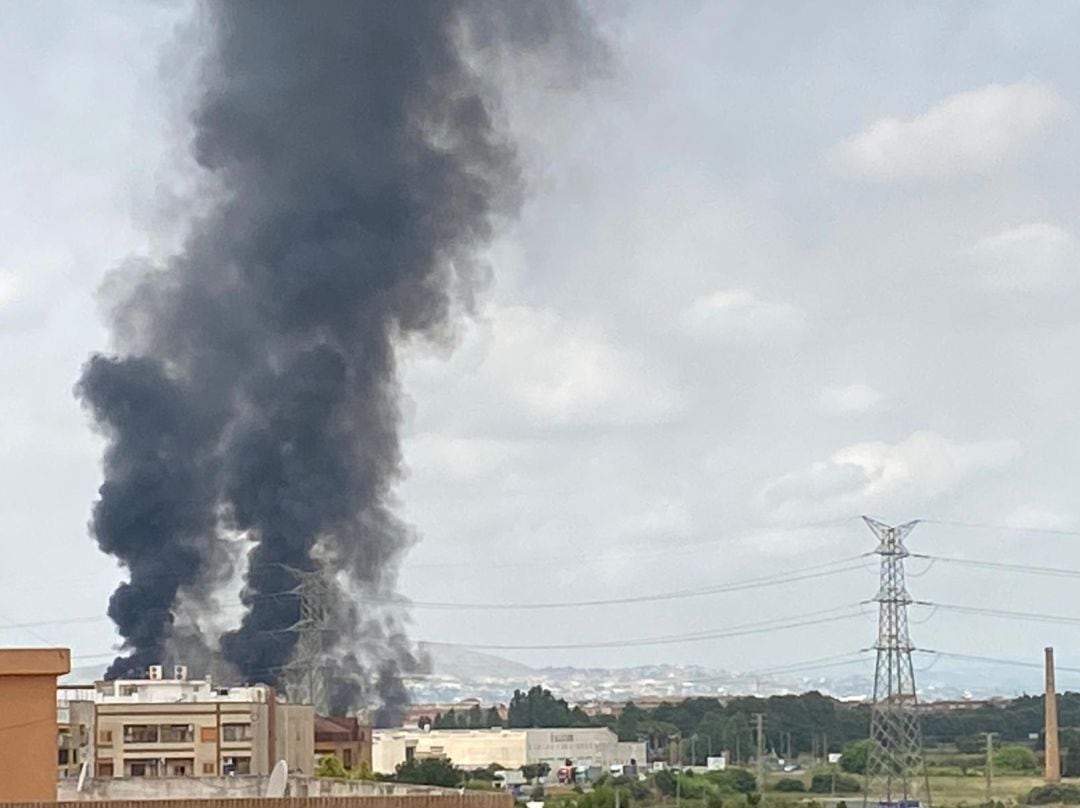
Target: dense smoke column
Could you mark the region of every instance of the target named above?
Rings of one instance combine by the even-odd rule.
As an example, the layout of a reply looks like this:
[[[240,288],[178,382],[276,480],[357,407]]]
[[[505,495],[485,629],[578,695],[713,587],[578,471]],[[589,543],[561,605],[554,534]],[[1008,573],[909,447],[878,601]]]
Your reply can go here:
[[[78,393],[93,407],[109,440],[104,463],[106,479],[93,511],[92,530],[103,550],[122,559],[130,570],[131,582],[122,584],[111,597],[108,611],[133,653],[116,659],[105,676],[141,678],[149,665],[162,662],[173,619],[172,609],[180,586],[195,584],[203,573],[204,560],[212,555],[206,543],[213,542],[213,502],[211,462],[205,449],[206,425],[187,406],[186,396],[166,375],[160,363],[143,357],[112,361],[96,356],[85,368]]]
[[[131,273],[114,309],[114,333],[120,356],[93,358],[78,388],[108,439],[105,475],[91,527],[100,545],[127,566],[131,579],[114,596],[110,609],[132,654],[111,672],[157,661],[168,642],[177,598],[216,579],[222,530],[240,531],[253,542],[242,600],[247,609],[239,628],[221,637],[221,651],[246,679],[278,684],[295,651],[300,604],[295,590],[306,572],[328,569],[341,576],[326,581],[336,615],[353,615],[346,590],[387,594],[410,534],[392,513],[391,493],[401,471],[395,345],[413,335],[439,340],[457,309],[468,306],[478,284],[476,254],[490,239],[494,218],[513,211],[519,186],[512,150],[492,124],[489,89],[462,55],[466,39],[483,48],[532,48],[553,37],[584,38],[573,3],[366,2],[270,3],[239,0],[203,6],[210,40],[193,117],[195,158],[216,185],[216,203],[196,222],[182,252],[164,266]],[[358,701],[361,680],[393,706],[404,699],[397,670],[412,663],[396,622],[358,615],[340,623],[334,702]]]
[[[237,527],[255,537],[244,598],[250,609],[239,629],[223,637],[222,652],[246,674],[273,683],[293,655],[296,601],[283,596],[297,571],[313,570],[317,556],[365,587],[377,588],[408,538],[386,506],[400,469],[394,341],[410,332],[432,333],[447,321],[454,285],[472,286],[472,251],[487,240],[494,205],[515,180],[509,151],[494,134],[485,105],[458,51],[459,7],[453,3],[354,3],[305,5],[227,4],[212,6],[217,37],[209,65],[207,94],[199,114],[199,157],[206,166],[227,176],[233,196],[221,214],[229,239],[229,260],[242,275],[246,298],[257,307],[265,350],[238,380],[236,415],[223,445],[222,492]]]

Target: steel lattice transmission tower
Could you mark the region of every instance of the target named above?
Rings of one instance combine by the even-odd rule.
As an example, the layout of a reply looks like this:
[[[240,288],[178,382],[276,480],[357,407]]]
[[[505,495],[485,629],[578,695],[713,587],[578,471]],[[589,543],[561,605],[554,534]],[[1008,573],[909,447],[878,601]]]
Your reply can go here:
[[[289,568],[299,581],[293,592],[299,599],[299,619],[289,630],[298,634],[292,660],[285,670],[288,695],[293,702],[314,705],[317,712],[327,712],[326,665],[327,635],[332,625],[329,612],[329,587],[323,570],[304,571]]]
[[[862,517],[879,541],[875,552],[881,557],[879,591],[875,599],[879,606],[879,629],[876,645],[876,666],[864,803],[875,800],[881,805],[922,804],[929,805],[931,798],[924,760],[912,655],[914,648],[910,637],[907,608],[912,601],[906,587],[904,562],[909,554],[903,543],[918,522],[912,522],[895,527]]]

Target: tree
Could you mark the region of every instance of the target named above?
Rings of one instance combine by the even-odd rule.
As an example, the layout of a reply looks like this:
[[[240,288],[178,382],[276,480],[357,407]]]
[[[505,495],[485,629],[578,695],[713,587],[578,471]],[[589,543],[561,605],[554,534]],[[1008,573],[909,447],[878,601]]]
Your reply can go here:
[[[414,759],[399,764],[396,768],[395,778],[398,782],[414,784],[448,787],[453,787],[458,785],[462,782],[464,773],[455,768],[450,760],[441,758]]]
[[[315,777],[325,778],[344,779],[349,777],[348,773],[336,756],[332,755],[327,755],[319,758],[318,764],[315,771]]]
[[[1035,771],[1037,767],[1037,762],[1034,752],[1028,747],[1013,745],[1002,747],[995,752],[993,760],[996,769],[1004,771],[1020,772]]]
[[[485,725],[485,718],[479,704],[474,704],[467,714],[467,726],[470,728],[483,728]]]
[[[1080,744],[1076,738],[1070,741],[1064,760],[1062,774],[1067,777],[1080,777]]]
[[[985,738],[975,735],[966,735],[956,737],[955,744],[958,752],[964,754],[976,754],[984,751],[985,745]]]
[[[577,706],[572,711],[564,699],[557,699],[546,689],[536,684],[526,693],[516,690],[508,707],[507,726],[514,728],[541,727],[591,726],[592,722],[588,715]]]
[[[538,778],[543,778],[547,777],[551,769],[550,765],[546,763],[540,763],[536,764],[527,764],[521,767],[522,774],[529,780],[534,780]]]
[[[862,774],[866,773],[867,762],[872,742],[868,739],[846,743],[841,751],[840,766],[844,771],[855,774]]]
[[[654,778],[655,785],[662,795],[667,796],[675,796],[677,783],[674,773],[667,769],[663,769],[655,773]]]
[[[497,707],[493,706],[487,711],[485,722],[486,727],[489,728],[501,727],[503,722]]]

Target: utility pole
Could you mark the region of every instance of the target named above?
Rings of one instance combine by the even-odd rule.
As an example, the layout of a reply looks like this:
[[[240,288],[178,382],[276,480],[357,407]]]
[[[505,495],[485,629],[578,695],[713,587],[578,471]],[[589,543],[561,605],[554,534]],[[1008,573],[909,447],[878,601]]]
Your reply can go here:
[[[985,732],[986,748],[985,772],[986,784],[986,802],[989,806],[992,802],[993,770],[993,739],[997,733],[989,732]]]
[[[764,793],[765,788],[764,747],[764,719],[765,717],[763,713],[755,713],[756,725],[757,759],[757,767],[758,787],[759,793]]]
[[[879,606],[879,629],[875,648],[877,652],[864,806],[871,803],[922,802],[929,805],[931,798],[923,754],[921,728],[912,658],[913,645],[910,637],[907,609],[912,600],[906,588],[904,560],[910,555],[903,542],[916,525],[915,521],[896,527],[862,517],[879,541],[875,552],[881,557],[879,590],[875,599]]]

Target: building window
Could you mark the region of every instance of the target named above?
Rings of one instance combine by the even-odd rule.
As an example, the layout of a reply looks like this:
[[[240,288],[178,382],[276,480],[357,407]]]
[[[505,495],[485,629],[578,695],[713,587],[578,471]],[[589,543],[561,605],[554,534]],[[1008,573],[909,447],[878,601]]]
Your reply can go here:
[[[100,730],[99,733],[99,743],[103,745],[111,745],[113,738],[113,734],[111,730]]]
[[[342,750],[343,760],[343,764],[344,768],[349,769],[353,768],[353,757],[351,748],[346,748]]]
[[[159,734],[157,725],[124,725],[124,743],[157,743]]]
[[[59,748],[58,751],[58,765],[68,765],[71,756],[70,750],[66,748]]]
[[[204,762],[202,767],[202,771],[204,775],[211,775],[215,773],[214,764],[208,762]]]
[[[222,758],[222,773],[228,775],[242,775],[251,773],[251,757],[231,756]]]
[[[97,777],[113,777],[113,761],[99,761],[97,764]]]
[[[121,685],[119,688],[119,696],[133,696],[137,695],[138,689],[138,685]]]
[[[168,759],[166,762],[166,769],[168,776],[175,777],[185,777],[194,774],[194,761],[190,759]]]
[[[200,728],[200,742],[215,742],[217,738],[217,731],[216,727],[210,726],[205,726]]]
[[[172,724],[172,725],[160,725],[160,737],[162,742],[167,743],[183,743],[192,742],[194,737],[193,730],[193,726],[189,724],[185,725]]]
[[[159,761],[156,759],[135,759],[126,762],[127,776],[134,777],[156,777],[158,774],[158,767]]]
[[[227,742],[232,741],[247,741],[252,739],[251,724],[244,724],[235,723],[233,724],[222,724],[222,739]]]

